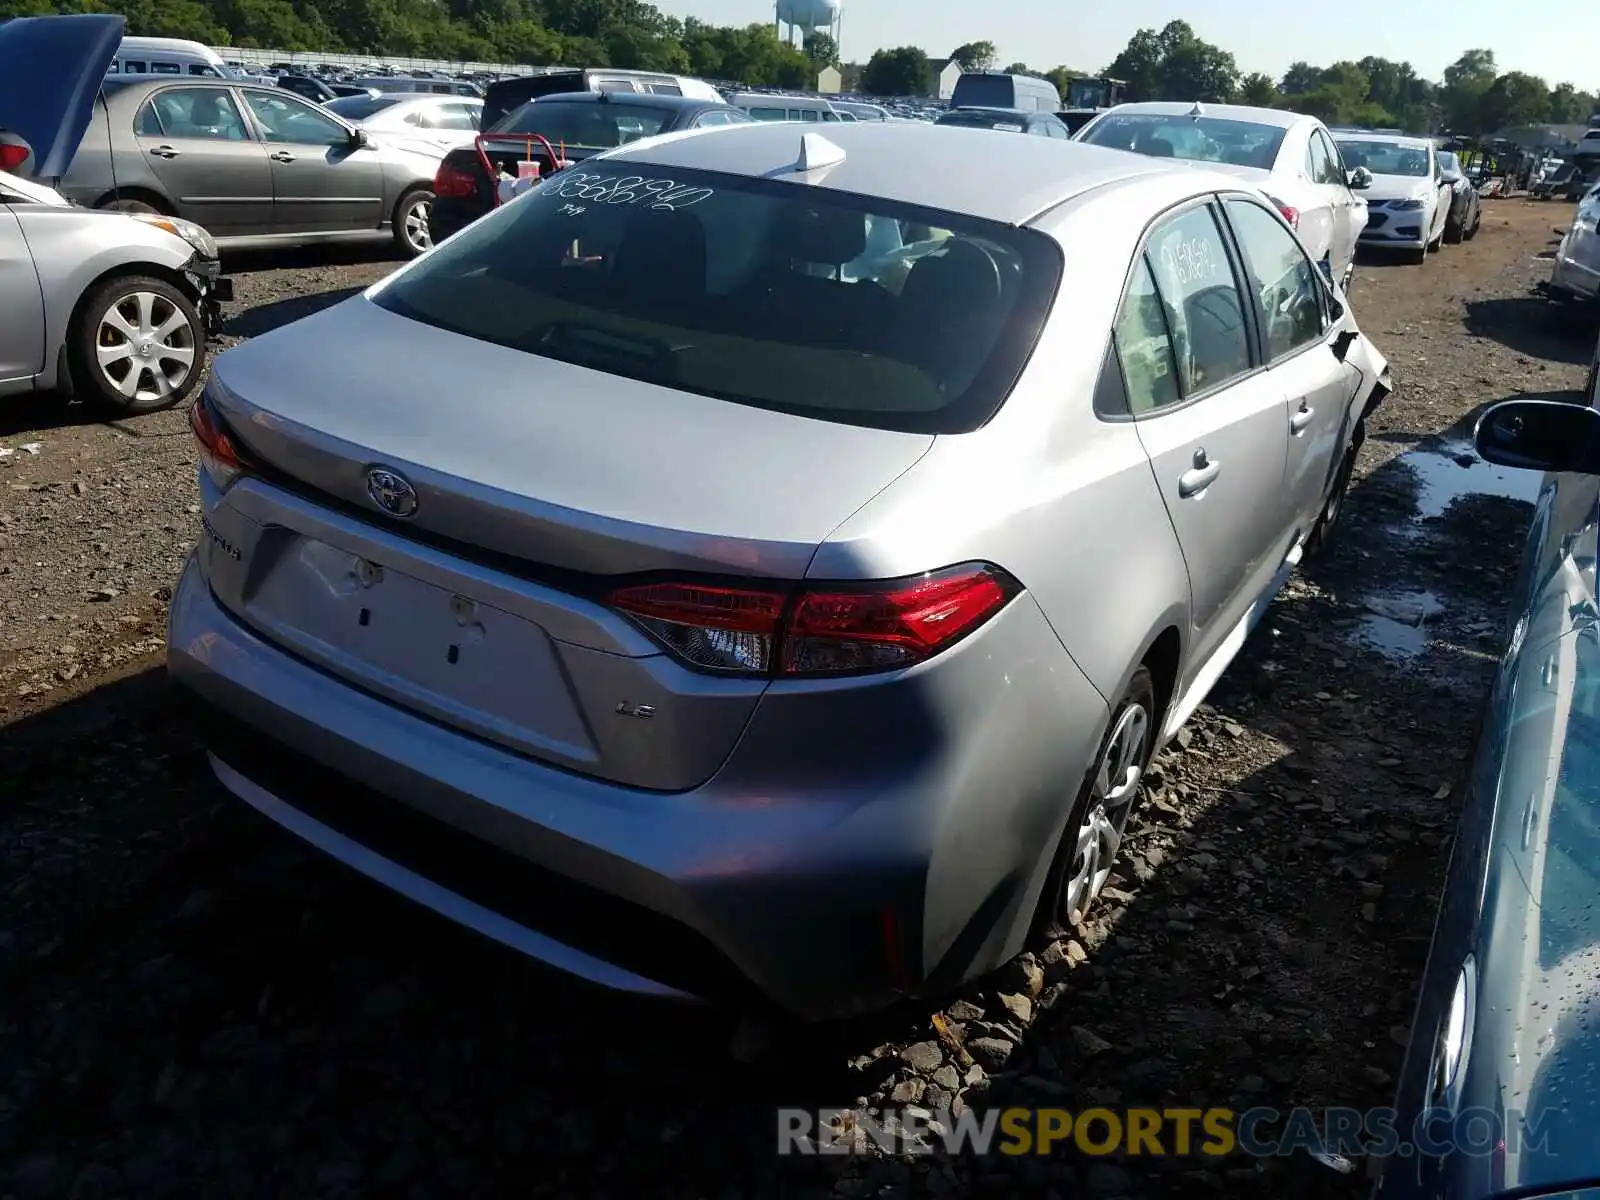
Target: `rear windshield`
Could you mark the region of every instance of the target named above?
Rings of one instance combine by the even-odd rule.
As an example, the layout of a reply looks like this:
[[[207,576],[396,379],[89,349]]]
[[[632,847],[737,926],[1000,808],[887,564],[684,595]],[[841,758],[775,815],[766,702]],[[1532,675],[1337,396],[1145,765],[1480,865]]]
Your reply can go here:
[[[1109,114],[1082,133],[1081,141],[1111,148],[1127,150],[1153,157],[1174,157],[1187,160],[1272,169],[1287,130],[1278,126],[1222,118],[1135,114],[1121,115]]]
[[[497,123],[495,130],[541,134],[554,144],[595,149],[611,148],[661,132],[672,116],[672,110],[614,101],[574,102],[561,100],[529,102],[514,110]]]
[[[1376,174],[1421,177],[1428,176],[1430,169],[1426,149],[1393,142],[1339,139],[1339,144],[1342,156],[1349,167],[1364,166]]]
[[[979,111],[951,111],[939,117],[935,124],[985,128],[1013,132],[1023,132],[1025,127],[1025,119],[1021,114]]]
[[[952,96],[952,104],[967,105],[986,105],[998,107],[1014,107],[1016,102],[1017,89],[1011,76],[970,73],[958,78]]]
[[[376,293],[375,303],[400,315],[474,338],[632,378],[755,406],[852,424],[915,432],[962,432],[981,426],[1001,404],[1027,359],[1060,280],[1061,256],[1053,241],[1036,231],[777,181],[677,170],[641,175],[638,166],[597,162],[556,174],[439,247]]]
[[[376,97],[364,95],[355,95],[336,98],[325,103],[325,108],[351,121],[361,121],[382,110],[402,102],[403,97],[396,95],[387,95]]]

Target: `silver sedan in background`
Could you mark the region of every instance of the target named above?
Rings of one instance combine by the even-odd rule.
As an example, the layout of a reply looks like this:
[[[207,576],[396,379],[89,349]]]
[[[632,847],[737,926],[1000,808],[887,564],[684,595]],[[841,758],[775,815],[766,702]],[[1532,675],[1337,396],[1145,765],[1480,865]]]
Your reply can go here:
[[[168,669],[195,706],[217,775],[237,796],[337,859],[483,934],[602,984],[662,995],[758,994],[804,1017],[843,1014],[953,985],[1008,960],[1042,927],[1081,921],[1109,876],[1150,756],[1181,727],[1236,653],[1293,566],[1333,525],[1369,410],[1388,392],[1385,363],[1269,200],[1237,177],[1074,143],[898,122],[750,125],[636,142],[559,172],[365,293],[223,354],[193,414],[205,532],[172,600]]]
[[[180,218],[151,213],[132,215],[77,207],[37,178],[55,178],[78,151],[99,83],[121,41],[125,21],[119,15],[77,15],[16,19],[0,24],[0,397],[36,391],[72,393],[103,411],[122,416],[177,404],[197,387],[206,367],[206,333],[215,323],[218,303],[231,295],[229,282],[221,277],[216,246],[205,230]]]

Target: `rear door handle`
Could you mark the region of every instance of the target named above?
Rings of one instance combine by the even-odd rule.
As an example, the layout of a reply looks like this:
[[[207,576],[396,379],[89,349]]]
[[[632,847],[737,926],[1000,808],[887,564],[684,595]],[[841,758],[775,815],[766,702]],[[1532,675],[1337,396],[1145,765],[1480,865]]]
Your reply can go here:
[[[295,156],[287,151],[278,151],[273,153],[269,156],[272,161],[283,163],[289,163],[295,161]]]
[[[1302,402],[1301,408],[1290,417],[1290,425],[1291,433],[1296,436],[1300,435],[1311,422],[1314,416],[1314,410]]]
[[[154,156],[169,159],[179,156],[180,151],[167,145],[161,145],[151,149],[149,153]]]
[[[1178,484],[1179,498],[1191,498],[1197,496],[1212,484],[1222,471],[1220,462],[1209,460],[1204,449],[1195,450],[1192,468],[1181,475]]]

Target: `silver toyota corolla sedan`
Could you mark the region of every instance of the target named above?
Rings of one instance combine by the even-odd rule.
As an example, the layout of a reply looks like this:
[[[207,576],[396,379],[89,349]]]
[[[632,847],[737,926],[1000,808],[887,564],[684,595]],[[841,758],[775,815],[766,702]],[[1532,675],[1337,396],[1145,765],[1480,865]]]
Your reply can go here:
[[[217,774],[236,795],[339,860],[486,935],[602,984],[659,994],[758,995],[804,1017],[844,1014],[957,983],[1014,956],[1039,926],[1080,919],[1107,878],[1148,757],[1181,726],[1233,656],[1292,566],[1336,516],[1366,414],[1387,392],[1386,365],[1270,202],[1237,178],[1086,145],[911,124],[855,123],[813,133],[792,125],[751,125],[641,141],[559,173],[359,296],[224,354],[195,409],[205,533],[171,606],[170,672],[194,696]]]

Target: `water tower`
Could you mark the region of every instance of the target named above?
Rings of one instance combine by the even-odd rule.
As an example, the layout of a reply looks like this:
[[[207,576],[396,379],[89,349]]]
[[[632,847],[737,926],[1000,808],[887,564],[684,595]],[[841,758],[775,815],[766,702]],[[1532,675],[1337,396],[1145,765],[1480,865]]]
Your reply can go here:
[[[838,47],[840,39],[843,0],[776,0],[776,28],[779,38],[793,45],[798,31],[802,45],[805,37],[817,32],[827,33]]]

